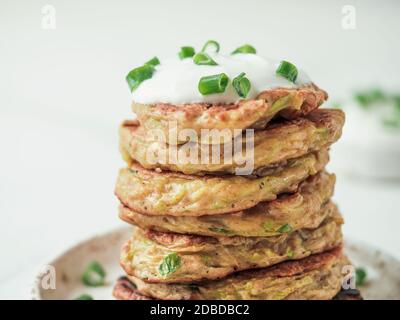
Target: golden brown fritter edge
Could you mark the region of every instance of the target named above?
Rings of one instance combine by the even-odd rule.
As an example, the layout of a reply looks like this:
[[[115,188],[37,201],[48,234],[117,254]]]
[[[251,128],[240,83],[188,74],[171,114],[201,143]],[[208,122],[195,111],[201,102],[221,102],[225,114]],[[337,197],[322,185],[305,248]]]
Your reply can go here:
[[[269,267],[265,268],[257,269],[253,269],[241,271],[228,275],[229,278],[234,279],[265,278],[263,277],[288,277],[304,273],[310,271],[318,269],[329,263],[333,260],[338,259],[342,254],[342,247],[340,244],[339,246],[321,253],[312,255],[299,260],[293,260],[285,261]],[[202,283],[210,283],[215,280],[206,280]]]
[[[148,230],[136,230],[132,239],[125,243],[122,249],[120,264],[127,274],[149,283],[167,284],[180,283],[192,283],[196,282],[203,283],[207,281],[221,280],[240,271],[258,268],[267,268],[284,261],[303,259],[311,254],[316,255],[341,245],[342,241],[341,225],[343,220],[335,207],[332,212],[317,229],[296,231],[287,236],[263,237],[255,237],[251,238],[239,236],[227,237],[223,236],[215,237],[181,234],[160,232]],[[182,265],[178,272],[174,273],[167,277],[160,276],[157,268],[158,264],[157,260],[167,255],[173,250],[179,252],[185,250],[189,253],[182,257]],[[271,251],[270,255],[265,256],[262,262],[252,261],[253,251],[259,255],[265,254],[261,248],[269,248]],[[229,260],[244,259],[236,263],[222,262],[218,259]],[[203,254],[210,255],[210,260],[204,261]],[[288,258],[287,253],[289,249],[293,250],[293,255]],[[240,253],[245,246],[249,251]],[[151,255],[156,256],[154,260]]]
[[[168,121],[177,121],[180,129],[188,128],[193,129],[198,132],[202,129],[214,129],[231,128],[241,129],[252,128],[257,129],[264,128],[271,119],[278,116],[288,119],[294,119],[305,115],[317,108],[328,98],[328,94],[323,90],[312,83],[311,84],[296,88],[276,88],[263,91],[254,99],[242,100],[236,103],[226,104],[192,103],[177,105],[167,103],[145,104],[132,103],[132,110],[136,113],[141,124],[148,128],[159,128],[165,130],[167,125]]]
[[[268,268],[242,271],[228,277],[235,278],[244,279],[258,277],[256,278],[273,277],[287,277],[297,275],[321,268],[326,264],[342,255],[342,246],[338,247],[320,254],[313,255],[300,260],[288,261],[280,263]],[[113,292],[113,294],[117,299],[124,300],[152,300],[152,298],[146,297],[137,292],[134,284],[130,282],[128,278],[123,277],[118,280]],[[362,298],[357,290],[351,290],[343,291],[343,290],[335,296],[334,300],[358,300]]]
[[[342,255],[342,246],[340,246],[325,252],[319,254],[315,254],[299,260],[295,260],[287,261],[277,264],[267,268],[262,269],[246,270],[232,275],[232,277],[237,278],[245,279],[250,277],[253,278],[276,277],[288,277],[314,270],[318,269],[329,263],[331,261],[337,259]]]
[[[121,276],[117,281],[113,289],[113,296],[118,300],[157,300],[150,297],[141,294],[137,291],[135,285],[125,276]],[[355,289],[350,289],[346,290],[342,289],[332,300],[364,300],[359,290]]]
[[[340,138],[345,120],[343,111],[335,109],[317,109],[304,117],[293,120],[275,121],[269,125],[267,129],[256,131],[254,135],[254,166],[253,175],[262,175],[267,169],[281,166],[290,159],[299,157],[311,152],[327,148]],[[175,158],[167,158],[163,161],[154,162],[147,159],[147,151],[153,149],[155,144],[169,155],[179,151],[181,147],[173,148],[165,142],[160,141],[154,142],[137,120],[127,120],[120,126],[120,148],[123,158],[129,165],[135,162],[147,169],[158,169],[180,172],[187,174],[202,175],[206,174],[221,175],[234,174],[243,164],[237,164],[230,158],[225,159],[223,147],[219,151],[220,163],[216,164],[209,163],[201,164],[200,153],[206,147],[199,143],[193,144],[192,147],[198,155],[198,163],[177,163]],[[216,152],[210,146],[209,152]],[[188,145],[182,145],[185,149]]]
[[[321,171],[329,161],[329,151],[325,149],[317,152],[310,153],[299,158],[291,159],[286,166],[276,168],[267,175],[257,178],[233,175],[225,177],[211,176],[193,176],[172,172],[157,172],[153,170],[148,170],[136,165],[121,169],[118,176],[115,191],[115,195],[123,205],[138,213],[153,215],[195,216],[220,214],[240,211],[253,207],[261,202],[275,200],[278,194],[292,192],[296,190],[301,182]],[[181,189],[181,194],[177,195],[176,185]],[[167,200],[172,197],[175,201]],[[220,203],[223,197],[224,202]]]
[[[313,224],[304,227],[311,228],[316,228],[321,221],[315,218],[316,212],[320,212],[330,205],[329,200],[333,194],[335,181],[335,175],[323,171],[315,175],[310,177],[299,185],[298,189],[293,193],[280,194],[277,199],[267,202],[262,202],[256,206],[239,212],[216,215],[210,220],[206,220],[201,217],[150,216],[133,211],[121,204],[119,211],[119,217],[124,221],[137,226],[143,229],[151,229],[157,231],[218,237],[222,235],[229,236],[273,236],[270,234],[261,233],[255,230],[255,234],[251,234],[246,228],[247,232],[240,233],[237,226],[239,221],[243,221],[245,225],[250,225],[262,229],[262,223],[260,223],[260,217],[265,221],[271,221],[278,220],[283,223],[289,223],[292,227],[298,224],[291,219],[303,219],[307,220],[307,216],[313,216]],[[224,230],[209,230],[215,225],[220,226],[220,220],[223,226]],[[184,227],[188,225],[194,226],[194,228]],[[169,220],[173,221],[169,225]],[[277,231],[274,235],[279,235]]]

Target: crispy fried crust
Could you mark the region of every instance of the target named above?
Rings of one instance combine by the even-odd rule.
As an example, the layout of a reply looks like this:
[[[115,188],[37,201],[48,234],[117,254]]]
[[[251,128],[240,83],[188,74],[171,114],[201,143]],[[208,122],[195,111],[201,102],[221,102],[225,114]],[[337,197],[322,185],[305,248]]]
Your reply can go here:
[[[121,258],[121,264],[127,274],[137,277],[147,282],[160,283],[189,283],[223,278],[234,272],[254,268],[264,268],[283,261],[293,259],[300,259],[313,254],[325,251],[337,246],[342,242],[341,225],[343,221],[335,206],[329,217],[316,229],[307,229],[291,232],[282,233],[278,236],[272,237],[209,237],[152,231],[136,229],[131,240],[123,248]],[[179,262],[176,268],[166,274],[160,272],[160,267],[165,259],[172,254],[176,255]]]
[[[116,186],[115,193],[123,205],[139,213],[151,215],[193,216],[220,214],[240,211],[255,206],[261,202],[275,200],[278,194],[286,192],[293,192],[302,181],[322,170],[328,161],[328,150],[323,150],[315,153],[311,153],[299,158],[289,160],[285,166],[274,168],[265,176],[254,179],[240,176],[215,177],[211,176],[199,177],[166,172],[159,173],[154,171],[146,170],[137,165],[133,165],[120,171]]]
[[[327,148],[340,138],[345,118],[344,114],[341,110],[325,109],[320,109],[312,112],[303,118],[278,122],[270,125],[267,129],[256,131],[254,137],[254,146],[246,154],[246,145],[250,138],[243,135],[242,151],[235,153],[246,155],[254,159],[254,169],[253,173],[257,174],[257,169],[271,167],[290,159],[299,157],[311,152]],[[244,167],[242,163],[237,163],[235,156],[224,157],[224,147],[213,148],[209,145],[193,142],[189,142],[178,147],[170,145],[159,137],[150,137],[143,126],[139,126],[139,121],[133,121],[125,121],[120,128],[120,146],[121,152],[128,165],[135,161],[147,169],[159,169],[181,172],[187,174],[234,174],[236,170]],[[207,152],[211,154],[218,151],[219,157],[219,163],[202,163],[201,154]],[[190,155],[196,156],[187,164]],[[229,144],[233,140],[229,139]],[[177,157],[172,156],[177,153]]]
[[[135,277],[127,276],[135,285],[138,293],[152,298],[169,300],[186,299],[202,300],[231,299],[237,300],[248,299],[270,300],[275,299],[332,299],[340,291],[343,278],[343,266],[350,264],[342,254],[341,246],[337,248],[299,260],[283,262],[268,268],[251,270],[239,272],[219,280],[202,282],[195,284],[171,284],[147,283]]]
[[[257,129],[264,128],[271,119],[278,115],[288,119],[293,119],[307,114],[321,105],[328,97],[326,92],[320,89],[315,84],[311,84],[306,86],[298,88],[279,88],[263,91],[256,99],[248,100],[243,100],[235,104],[209,104],[203,103],[176,105],[161,103],[151,105],[132,103],[132,110],[136,113],[141,124],[147,131],[154,129],[161,129],[167,137],[168,135],[168,123],[172,121],[177,123],[178,132],[183,129],[191,129],[198,133],[203,129],[240,129],[253,128]],[[185,142],[186,140],[179,140],[178,143]]]
[[[296,193],[280,195],[277,199],[269,202],[263,202],[252,208],[235,213],[196,217],[180,216],[154,216],[141,214],[121,205],[120,210],[120,218],[127,222],[138,226],[143,229],[150,229],[158,231],[219,237],[217,236],[225,236],[266,237],[278,235],[280,227],[286,224],[290,225],[293,231],[303,228],[317,228],[331,210],[333,204],[329,202],[334,190],[335,175],[322,172],[301,183]]]
[[[117,281],[114,287],[113,292],[114,297],[118,300],[154,300],[154,298],[148,297],[143,295],[139,293],[134,284],[126,277],[120,277]],[[342,290],[331,300],[363,300],[360,291],[356,289],[346,290]]]

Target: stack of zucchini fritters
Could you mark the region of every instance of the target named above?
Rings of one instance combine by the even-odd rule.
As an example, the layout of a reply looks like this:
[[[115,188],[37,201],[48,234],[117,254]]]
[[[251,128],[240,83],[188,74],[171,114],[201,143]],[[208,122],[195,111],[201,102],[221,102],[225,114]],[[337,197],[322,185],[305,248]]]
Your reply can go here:
[[[122,248],[121,264],[127,275],[119,280],[114,289],[114,295],[119,299],[131,300],[144,299],[332,299],[340,292],[343,277],[342,267],[350,263],[342,253],[341,215],[331,199],[336,177],[324,169],[328,161],[328,147],[339,139],[344,122],[344,113],[339,110],[318,108],[327,98],[327,94],[313,84],[295,89],[280,88],[262,92],[256,99],[244,100],[232,105],[193,104],[180,105],[160,104],[149,105],[132,104],[138,119],[124,122],[120,130],[121,151],[129,166],[120,171],[115,192],[121,203],[120,216],[124,221],[135,225],[132,237]],[[253,170],[246,176],[234,174],[242,165],[221,150],[221,161],[203,163],[200,159],[200,151],[213,148],[212,144],[180,140],[174,145],[165,141],[156,141],[150,132],[155,129],[169,137],[169,123],[177,123],[177,131],[190,128],[200,134],[202,129],[242,129],[243,143],[241,154],[246,153],[246,140],[245,129],[254,129]],[[187,155],[187,144],[197,151],[198,161],[184,161],[179,155]],[[156,160],[148,155],[152,152],[165,152],[167,161]],[[168,157],[174,152],[178,154],[177,162]]]

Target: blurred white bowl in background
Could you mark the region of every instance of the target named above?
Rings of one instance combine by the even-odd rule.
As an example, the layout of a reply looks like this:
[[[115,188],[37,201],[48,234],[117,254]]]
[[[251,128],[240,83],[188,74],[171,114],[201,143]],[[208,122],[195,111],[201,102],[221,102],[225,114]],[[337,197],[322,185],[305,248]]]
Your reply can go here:
[[[333,148],[332,165],[337,169],[351,176],[362,176],[368,178],[376,178],[388,180],[400,180],[400,129],[396,128],[391,128],[384,125],[384,121],[385,117],[390,117],[387,113],[387,106],[383,105],[376,109],[365,109],[353,103],[345,106],[346,120],[342,138]]]

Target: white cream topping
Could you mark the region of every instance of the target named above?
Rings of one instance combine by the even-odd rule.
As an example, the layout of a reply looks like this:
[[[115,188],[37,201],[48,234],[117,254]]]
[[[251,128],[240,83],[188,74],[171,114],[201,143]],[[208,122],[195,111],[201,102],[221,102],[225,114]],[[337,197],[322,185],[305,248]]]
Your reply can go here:
[[[158,64],[152,78],[142,82],[138,88],[133,92],[133,100],[138,103],[148,104],[157,103],[164,103],[179,104],[200,102],[215,103],[234,103],[241,99],[236,92],[232,85],[232,80],[241,73],[244,72],[251,83],[251,89],[246,99],[255,98],[261,91],[278,87],[287,87],[291,88],[296,87],[310,83],[311,81],[304,71],[298,68],[298,76],[294,84],[285,78],[276,74],[280,61],[263,58],[255,54],[238,54],[230,55],[214,54],[210,53],[210,55],[219,65],[213,66],[196,65],[190,57],[183,60],[175,59],[161,60],[160,66]],[[224,73],[228,76],[230,81],[224,93],[214,94],[203,96],[198,89],[198,84],[201,77]]]

